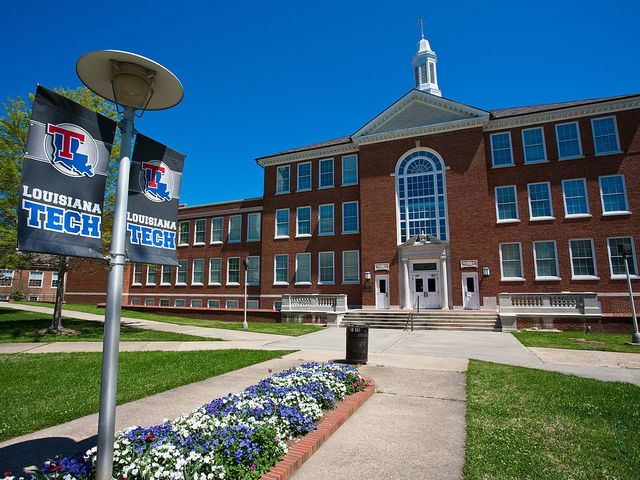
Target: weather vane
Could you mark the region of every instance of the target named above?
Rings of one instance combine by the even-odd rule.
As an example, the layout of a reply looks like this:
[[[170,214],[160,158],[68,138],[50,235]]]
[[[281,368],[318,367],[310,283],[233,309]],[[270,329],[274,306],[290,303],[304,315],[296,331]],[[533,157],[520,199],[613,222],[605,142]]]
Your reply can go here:
[[[421,33],[421,38],[424,38],[424,24],[423,19],[422,17],[418,17],[417,20],[417,24],[420,29]]]

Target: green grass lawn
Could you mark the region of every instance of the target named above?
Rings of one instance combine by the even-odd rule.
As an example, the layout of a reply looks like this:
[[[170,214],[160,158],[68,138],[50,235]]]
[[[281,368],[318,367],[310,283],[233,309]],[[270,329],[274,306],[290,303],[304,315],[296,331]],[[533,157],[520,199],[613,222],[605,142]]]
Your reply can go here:
[[[217,328],[235,330],[242,330],[242,322],[236,322],[213,320],[195,319],[160,315],[152,313],[129,310],[123,308],[121,313],[122,317],[141,319],[184,325],[212,328]],[[324,328],[318,325],[295,323],[271,323],[251,322],[249,317],[249,327],[248,331],[262,333],[285,335],[290,336],[298,336],[318,331]],[[101,315],[104,315],[104,308],[99,308],[94,305],[84,304],[64,304],[64,309],[79,311]],[[41,302],[18,302],[24,304],[48,307],[53,307],[53,303]]]
[[[507,366],[471,360],[467,374],[467,430],[464,475],[465,480],[486,479],[640,479],[640,387],[622,383],[605,382],[527,368]]]
[[[94,341],[102,341],[103,337],[104,323],[64,318],[62,322],[63,327],[75,330],[78,333],[71,335],[58,335],[45,332],[51,323],[51,315],[8,309],[0,309],[0,343],[49,342]],[[146,330],[121,325],[121,332],[120,337],[121,341],[213,341],[219,340],[176,333]]]
[[[516,338],[524,345],[528,347],[539,347],[605,351],[629,353],[640,353],[640,347],[624,344],[631,341],[631,334],[597,333],[593,332],[589,333],[575,331],[555,332],[546,332],[522,331],[513,333]]]
[[[101,372],[101,353],[50,353],[46,354],[0,354],[0,382],[4,390],[0,398],[0,441],[69,421],[99,411],[99,388]],[[168,352],[129,352],[120,354],[117,402],[121,404],[184,385],[284,355],[290,351],[223,350],[218,351]],[[265,369],[265,377],[269,375]]]

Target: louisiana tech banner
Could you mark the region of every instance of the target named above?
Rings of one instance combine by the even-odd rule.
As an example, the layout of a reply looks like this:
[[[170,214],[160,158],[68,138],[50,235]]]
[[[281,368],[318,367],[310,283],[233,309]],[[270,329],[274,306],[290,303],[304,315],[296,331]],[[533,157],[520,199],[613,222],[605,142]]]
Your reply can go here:
[[[18,218],[18,250],[35,252],[95,258],[103,258],[101,228],[104,194],[111,150],[115,134],[116,122],[38,85],[35,97],[23,165]]]
[[[184,159],[184,155],[139,133],[136,138],[130,173],[127,221],[127,239],[128,259],[133,262],[178,266],[176,250],[178,206]]]

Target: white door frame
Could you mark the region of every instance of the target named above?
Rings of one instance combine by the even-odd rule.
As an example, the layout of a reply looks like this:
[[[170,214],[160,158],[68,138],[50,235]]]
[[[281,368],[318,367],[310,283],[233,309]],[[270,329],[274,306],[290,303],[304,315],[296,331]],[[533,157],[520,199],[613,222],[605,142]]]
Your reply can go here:
[[[440,271],[423,271],[421,272],[415,272],[411,274],[411,286],[410,284],[412,303],[412,309],[418,300],[420,309],[442,309],[442,299],[441,297],[442,291],[440,283],[441,281]],[[429,294],[428,289],[429,279],[435,279],[435,283],[436,291]],[[416,292],[416,279],[422,279],[422,293]]]
[[[376,309],[389,309],[389,292],[390,288],[389,281],[389,274],[380,274],[382,275],[375,274],[375,299]],[[384,297],[384,300],[382,300],[382,295],[379,291],[379,280],[385,280],[386,286]]]
[[[463,272],[461,282],[462,280],[462,294],[463,308],[469,310],[478,310],[480,306],[479,303],[479,289],[478,272]],[[474,278],[475,291],[470,294],[467,290],[467,278]]]

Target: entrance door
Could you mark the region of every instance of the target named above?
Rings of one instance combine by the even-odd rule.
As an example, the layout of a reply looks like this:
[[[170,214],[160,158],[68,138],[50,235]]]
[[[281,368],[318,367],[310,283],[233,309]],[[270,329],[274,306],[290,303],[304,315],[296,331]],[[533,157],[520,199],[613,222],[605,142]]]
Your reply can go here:
[[[376,309],[389,309],[389,275],[375,275],[376,293]]]
[[[462,273],[463,304],[464,309],[477,310],[479,307],[478,276],[477,273],[473,272],[474,273]]]
[[[413,308],[426,309],[436,309],[441,308],[439,281],[439,275],[436,271],[432,273],[413,273],[413,295],[414,303]]]

